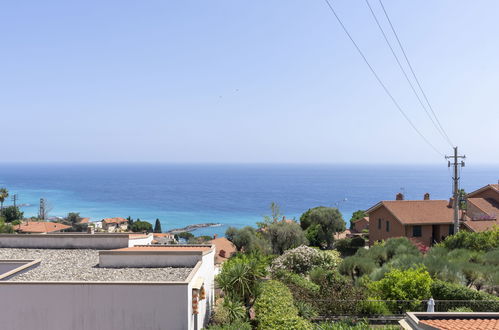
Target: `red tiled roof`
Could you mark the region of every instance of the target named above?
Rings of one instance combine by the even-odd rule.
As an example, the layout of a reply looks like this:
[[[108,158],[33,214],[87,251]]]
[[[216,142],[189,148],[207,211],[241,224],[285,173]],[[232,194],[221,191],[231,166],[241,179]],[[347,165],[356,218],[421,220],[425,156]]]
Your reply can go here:
[[[106,218],[101,221],[107,224],[114,224],[112,223],[120,224],[126,222],[128,222],[128,220],[120,217],[117,217],[113,218]]]
[[[437,329],[446,330],[467,330],[471,329],[482,330],[495,330],[499,329],[499,319],[495,318],[477,318],[473,319],[436,319],[420,320],[419,323],[433,327]]]
[[[81,223],[89,223],[90,219],[91,218],[82,218],[80,222]]]
[[[495,226],[499,226],[499,221],[496,219],[492,220],[468,220],[463,222],[463,225],[470,229],[471,231],[476,232],[481,232],[492,229]]]
[[[364,220],[368,222],[369,222],[369,217],[362,217],[364,218],[360,218],[353,221],[351,222],[353,223],[360,222],[358,221]]]
[[[215,262],[216,264],[220,264],[229,259],[231,255],[237,251],[237,250],[234,244],[226,238],[224,237],[220,237],[209,241],[209,243],[215,245],[216,251]],[[222,253],[220,252],[223,251]]]
[[[23,222],[20,224],[15,226],[14,229],[17,231],[27,233],[46,233],[55,232],[71,228],[71,226],[65,225],[60,223],[48,222],[42,222],[30,221],[28,222]]]
[[[484,213],[482,214],[467,214],[473,219],[479,220],[481,219],[488,220],[497,219],[499,212],[499,202],[488,198],[468,198],[467,201]]]
[[[445,200],[396,200],[392,201],[382,201],[367,211],[371,212],[381,206],[385,206],[402,224],[453,224],[453,209],[447,205],[449,205],[449,201]]]

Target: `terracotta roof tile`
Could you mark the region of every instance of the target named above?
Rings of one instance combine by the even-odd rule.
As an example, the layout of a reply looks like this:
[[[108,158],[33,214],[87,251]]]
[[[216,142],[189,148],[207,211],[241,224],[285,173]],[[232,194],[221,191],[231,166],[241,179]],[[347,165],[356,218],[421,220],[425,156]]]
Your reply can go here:
[[[234,244],[224,237],[220,237],[209,241],[209,243],[215,245],[216,249],[215,262],[216,264],[220,264],[229,259],[231,255],[235,253],[237,250]]]
[[[499,319],[475,318],[477,319],[436,319],[420,320],[420,323],[431,326],[438,329],[445,330],[466,330],[470,329],[483,330],[499,330]]]
[[[448,206],[450,201],[444,200],[396,200],[394,201],[382,201],[381,204],[385,206],[402,224],[424,224],[428,223],[435,224],[453,224],[453,209]]]
[[[28,222],[23,222],[20,224],[15,226],[14,229],[17,231],[27,233],[46,233],[55,232],[71,228],[71,226],[65,225],[60,223],[48,222],[42,222],[30,221]]]
[[[128,222],[128,220],[120,217],[116,217],[114,218],[106,218],[102,220],[104,223],[108,224],[115,223],[119,224],[124,222]]]

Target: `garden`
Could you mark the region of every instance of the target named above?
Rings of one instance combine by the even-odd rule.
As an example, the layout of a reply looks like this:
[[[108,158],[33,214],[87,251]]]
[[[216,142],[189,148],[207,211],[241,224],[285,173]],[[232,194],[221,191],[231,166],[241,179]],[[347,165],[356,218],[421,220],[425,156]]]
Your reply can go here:
[[[339,220],[345,225],[337,209],[320,208],[318,213],[314,208],[305,212],[299,222],[284,220],[276,211],[256,228],[246,227],[241,229],[229,228],[225,236],[234,243],[239,252],[223,264],[220,274],[215,279],[220,291],[209,328],[213,330],[230,329],[369,329],[374,326],[383,329],[401,329],[396,322],[406,311],[426,311],[426,303],[431,297],[436,301],[435,311],[478,311],[499,312],[499,228],[480,233],[461,231],[429,249],[414,245],[406,238],[394,238],[377,244],[367,249],[359,241],[330,239],[334,233],[342,230]]]

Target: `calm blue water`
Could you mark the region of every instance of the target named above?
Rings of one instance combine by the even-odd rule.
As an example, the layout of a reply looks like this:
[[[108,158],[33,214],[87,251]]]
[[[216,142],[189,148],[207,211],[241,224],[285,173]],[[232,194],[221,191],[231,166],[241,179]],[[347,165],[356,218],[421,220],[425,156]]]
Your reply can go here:
[[[0,164],[0,187],[7,187],[11,194],[18,193],[20,203],[31,205],[22,208],[26,216],[37,215],[39,198],[46,198],[52,207],[51,216],[63,216],[70,212],[79,212],[83,216],[97,220],[107,217],[132,217],[153,222],[157,217],[161,220],[163,230],[204,222],[220,222],[223,226],[198,230],[194,234],[223,234],[229,225],[239,226],[252,225],[268,212],[269,204],[274,201],[280,204],[282,213],[289,218],[298,217],[309,208],[321,205],[328,206],[338,206],[347,221],[353,211],[370,207],[379,200],[394,198],[395,194],[403,189],[407,199],[421,199],[425,192],[430,192],[432,199],[448,199],[451,192],[450,172],[446,166],[411,166],[281,165],[192,165],[152,164],[95,164],[89,165],[61,164]],[[462,187],[469,192],[488,183],[496,183],[499,176],[499,165],[463,168],[462,177]]]

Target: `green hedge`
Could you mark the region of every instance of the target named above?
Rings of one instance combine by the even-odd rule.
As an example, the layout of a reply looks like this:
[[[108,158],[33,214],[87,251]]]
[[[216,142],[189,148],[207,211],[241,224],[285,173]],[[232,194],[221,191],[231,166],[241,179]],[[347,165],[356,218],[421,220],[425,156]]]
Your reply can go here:
[[[313,329],[310,323],[304,319],[298,316],[298,311],[293,302],[293,298],[290,290],[286,286],[286,285],[278,281],[271,280],[262,284],[260,295],[256,300],[254,306],[255,307],[256,319],[258,323],[257,329],[270,330],[270,329],[281,330],[302,330]]]
[[[483,292],[468,288],[462,285],[446,282],[439,280],[435,280],[432,285],[431,290],[432,297],[436,300],[472,300],[477,302],[464,304],[471,308],[476,312],[499,312],[499,297]],[[448,303],[449,309],[456,307],[455,304]],[[485,302],[481,303],[480,301],[498,301],[496,302]],[[445,305],[445,302],[440,303]]]
[[[274,277],[287,285],[292,287],[291,289],[295,288],[307,291],[311,294],[317,294],[320,290],[320,286],[316,284],[302,276],[288,271],[279,271],[274,274]]]

